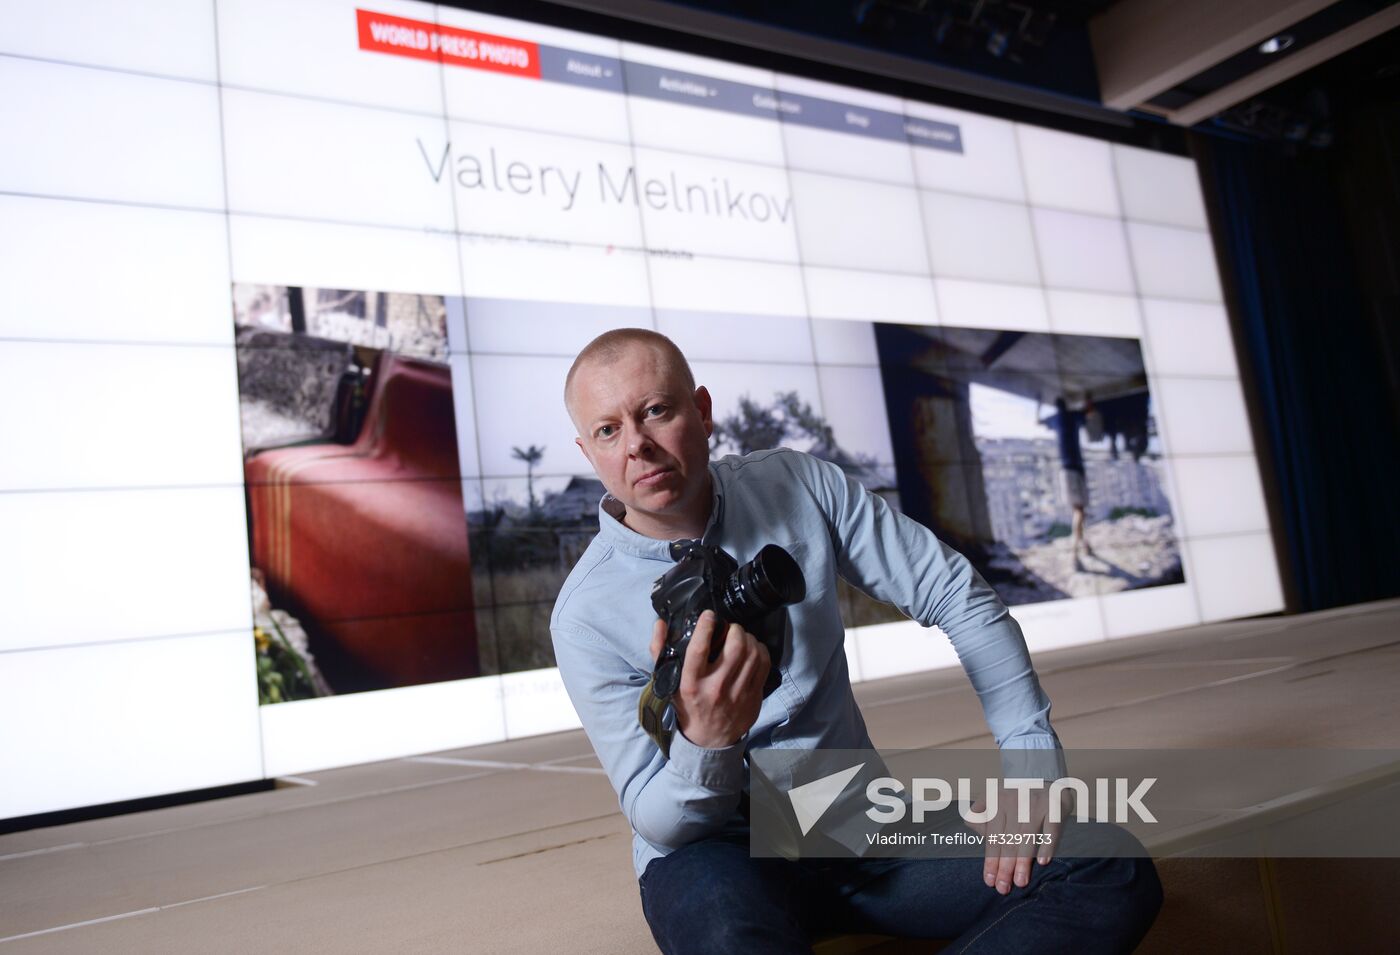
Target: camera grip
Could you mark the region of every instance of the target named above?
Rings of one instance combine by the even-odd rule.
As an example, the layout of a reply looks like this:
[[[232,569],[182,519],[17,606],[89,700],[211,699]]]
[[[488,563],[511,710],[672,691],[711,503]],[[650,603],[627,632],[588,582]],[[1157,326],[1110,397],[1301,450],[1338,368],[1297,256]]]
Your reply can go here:
[[[657,661],[654,673],[654,691],[659,697],[668,699],[678,691],[688,648],[702,612],[698,611],[669,623],[666,640]],[[708,659],[709,664],[718,660],[724,645],[725,636],[729,623],[717,616]]]

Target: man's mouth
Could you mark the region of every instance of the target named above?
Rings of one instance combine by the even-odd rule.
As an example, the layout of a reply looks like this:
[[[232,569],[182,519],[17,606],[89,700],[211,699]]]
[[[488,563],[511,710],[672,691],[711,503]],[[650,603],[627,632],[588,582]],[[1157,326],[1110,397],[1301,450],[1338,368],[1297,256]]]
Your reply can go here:
[[[638,487],[645,487],[656,483],[666,475],[672,472],[672,468],[658,468],[645,474],[634,482],[634,485]]]

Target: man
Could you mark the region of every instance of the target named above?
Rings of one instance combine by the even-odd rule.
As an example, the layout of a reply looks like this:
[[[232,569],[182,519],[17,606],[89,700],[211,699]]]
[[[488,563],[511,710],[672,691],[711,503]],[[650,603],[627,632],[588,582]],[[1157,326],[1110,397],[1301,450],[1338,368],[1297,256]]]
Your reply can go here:
[[[625,329],[605,333],[580,352],[565,383],[565,404],[579,432],[577,442],[609,493],[600,505],[600,530],[559,593],[551,624],[560,674],[634,830],[634,856],[646,918],[664,952],[808,952],[815,933],[852,930],[959,940],[953,951],[1125,951],[1141,939],[1161,900],[1152,864],[1139,859],[1093,859],[1025,858],[795,861],[751,857],[741,799],[747,780],[745,752],[765,747],[855,749],[872,748],[846,671],[836,575],[950,635],[1001,747],[1059,752],[1048,709],[1016,623],[967,561],[823,461],[783,448],[710,463],[711,399],[673,343],[652,331]],[[648,602],[651,583],[670,566],[669,541],[700,538],[722,547],[742,562],[771,542],[789,549],[807,577],[807,598],[791,609],[793,641],[782,662],[782,683],[766,700],[761,691],[769,666],[767,650],[738,625],[729,625],[718,660],[706,660],[716,625],[705,616],[688,649],[675,706],[675,732],[666,756],[638,724],[637,706],[666,632]]]
[[[1074,569],[1081,572],[1084,568],[1082,556],[1096,556],[1087,541],[1084,530],[1086,509],[1088,498],[1087,483],[1079,433],[1081,424],[1092,409],[1092,401],[1087,402],[1084,413],[1070,411],[1064,396],[1056,399],[1055,426],[1061,463],[1061,487],[1071,511],[1071,544]]]

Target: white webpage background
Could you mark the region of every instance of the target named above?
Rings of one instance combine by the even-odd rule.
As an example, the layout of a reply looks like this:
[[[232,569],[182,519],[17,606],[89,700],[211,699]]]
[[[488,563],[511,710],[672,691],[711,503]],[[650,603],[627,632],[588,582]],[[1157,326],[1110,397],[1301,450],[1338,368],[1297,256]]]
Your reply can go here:
[[[1141,339],[1164,448],[1187,584],[1015,608],[1033,651],[1281,608],[1282,599],[1257,468],[1195,169],[1189,160],[720,61],[421,3],[376,2],[367,9],[958,125],[965,148],[960,154],[358,50],[354,3],[337,0],[136,0],[118,5],[91,0],[0,1],[0,125],[8,139],[0,157],[0,498],[6,612],[0,628],[0,721],[25,730],[0,735],[0,818],[192,789],[566,728],[577,722],[553,670],[257,707],[230,295],[231,282],[359,289],[725,312],[778,321],[884,321],[1121,336]],[[725,179],[793,201],[788,221],[763,225],[620,204],[565,210],[434,180],[423,157],[450,145],[458,153],[508,155],[530,165],[635,166],[640,178]],[[559,418],[542,476],[576,469],[551,457],[571,436],[554,400],[560,371],[585,337],[529,335],[507,355],[473,350],[460,334],[452,358],[464,435],[480,433],[494,408],[525,380],[544,394],[535,413]],[[852,630],[847,643],[854,673],[865,679],[956,663],[945,641],[908,623]],[[812,379],[817,395],[878,364],[816,346],[754,367]],[[467,484],[523,477],[519,462],[464,452]],[[692,258],[639,254],[638,247],[690,250]],[[729,362],[723,376],[739,382],[745,369]]]

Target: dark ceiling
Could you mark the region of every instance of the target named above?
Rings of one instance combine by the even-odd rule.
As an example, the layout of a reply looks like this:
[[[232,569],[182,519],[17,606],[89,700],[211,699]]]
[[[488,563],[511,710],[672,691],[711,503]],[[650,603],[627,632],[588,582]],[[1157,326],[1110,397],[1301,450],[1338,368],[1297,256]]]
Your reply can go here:
[[[1185,151],[1184,128],[1230,137],[1282,142],[1290,148],[1326,148],[1334,141],[1333,120],[1340,105],[1365,101],[1400,106],[1400,0],[1278,0],[1241,9],[1231,0],[695,0],[439,0],[444,3],[624,37],[856,85],[1168,151]],[[1259,46],[1282,21],[1260,19],[1269,12],[1299,11],[1284,29],[1290,44],[1277,55],[1264,55]]]
[[[1096,105],[1101,99],[1089,24],[1091,19],[1126,0],[768,0],[671,0],[672,5],[723,15],[929,63]],[[1199,123],[1203,131],[1325,148],[1332,141],[1331,120],[1339,103],[1379,99],[1400,105],[1400,29],[1391,29],[1298,74],[1223,107]],[[1336,0],[1285,29],[1289,47],[1280,55],[1263,54],[1255,43],[1161,92],[1130,114],[1150,123],[1191,102],[1226,87],[1392,6],[1395,0]]]
[[[780,0],[679,0],[678,5],[735,17],[937,64],[1096,103],[1099,97],[1087,27],[1090,17],[1113,5],[1113,0],[812,0],[797,3]]]

